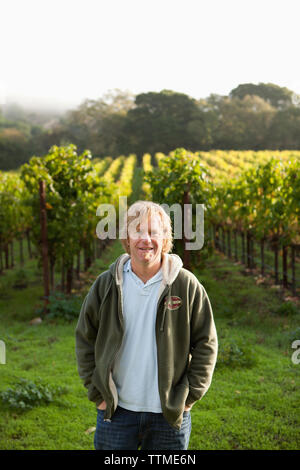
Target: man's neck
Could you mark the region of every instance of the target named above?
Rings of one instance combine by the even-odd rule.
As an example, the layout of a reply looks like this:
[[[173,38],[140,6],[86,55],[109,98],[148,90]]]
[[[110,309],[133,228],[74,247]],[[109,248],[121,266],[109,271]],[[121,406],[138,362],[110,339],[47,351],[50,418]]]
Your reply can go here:
[[[152,266],[135,264],[134,260],[131,259],[131,268],[134,273],[135,274],[145,283],[150,279],[160,270],[162,263],[162,257],[160,261],[161,262],[159,262]]]

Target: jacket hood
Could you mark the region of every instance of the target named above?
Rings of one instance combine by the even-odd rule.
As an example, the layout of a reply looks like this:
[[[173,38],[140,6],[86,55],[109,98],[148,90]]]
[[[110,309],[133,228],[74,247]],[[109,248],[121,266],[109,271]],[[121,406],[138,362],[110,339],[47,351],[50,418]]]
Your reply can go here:
[[[183,265],[181,258],[175,254],[168,254],[164,253],[162,256],[162,270],[163,280],[162,282],[163,288],[167,285],[171,285],[174,281]],[[131,256],[126,253],[119,256],[115,262],[110,265],[109,269],[117,284],[122,284],[123,278],[123,267],[126,262]]]

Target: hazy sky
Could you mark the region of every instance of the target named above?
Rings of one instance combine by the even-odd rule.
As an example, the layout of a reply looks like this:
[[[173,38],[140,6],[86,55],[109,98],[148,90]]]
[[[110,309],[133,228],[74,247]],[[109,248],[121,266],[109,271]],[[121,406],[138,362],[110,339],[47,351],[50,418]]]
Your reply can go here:
[[[0,42],[1,46],[0,65],[0,104],[12,99],[22,99],[22,103],[56,105],[74,107],[87,98],[97,99],[110,89],[118,88],[136,93],[169,89],[185,93],[195,98],[206,97],[211,93],[226,94],[240,83],[272,82],[300,93],[299,34],[299,0],[110,0],[0,0]]]

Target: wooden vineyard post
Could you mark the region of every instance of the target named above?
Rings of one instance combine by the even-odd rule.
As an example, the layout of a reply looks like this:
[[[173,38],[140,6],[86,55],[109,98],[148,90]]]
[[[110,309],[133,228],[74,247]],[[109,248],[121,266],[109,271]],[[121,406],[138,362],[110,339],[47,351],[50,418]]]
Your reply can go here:
[[[222,228],[222,251],[225,255],[226,251],[225,235],[225,230],[223,225]]]
[[[247,268],[250,269],[251,269],[251,240],[249,231],[247,231]]]
[[[218,225],[215,226],[214,224],[215,236],[215,247],[218,251],[219,249],[219,232],[218,234],[219,228],[218,230]]]
[[[282,248],[282,256],[283,280],[283,287],[288,287],[288,283],[287,268],[288,265],[287,260],[287,250],[288,250],[287,246],[284,245]]]
[[[234,230],[234,243],[235,257],[235,261],[238,262],[238,256],[237,241],[237,230]]]
[[[9,254],[8,243],[6,243],[4,248],[5,258],[5,268],[8,269],[9,269]]]
[[[30,236],[30,230],[27,230],[26,232],[27,244],[29,257],[31,260],[32,256],[33,258],[31,249]]]
[[[255,258],[254,241],[254,237],[252,236],[250,241],[251,253],[251,268],[255,269],[254,268],[256,267],[255,262]]]
[[[190,200],[189,197],[189,190],[188,190],[184,192],[183,199],[183,205],[182,218],[183,238],[182,237],[183,245],[183,267],[186,269],[191,270],[190,263],[190,250],[186,250],[186,244],[188,240],[186,238],[184,228],[185,227],[184,222],[184,218],[185,212],[184,210],[185,204],[189,204]],[[191,218],[191,223],[192,221],[192,216]]]
[[[261,274],[263,277],[264,273],[264,266],[265,268],[264,263],[264,239],[261,239],[260,243],[261,259]]]
[[[10,252],[11,260],[11,266],[9,267],[13,268],[14,266],[14,244],[13,239],[10,243],[10,250],[11,248]]]
[[[61,272],[61,292],[65,292],[65,264],[64,255],[62,255],[62,259]]]
[[[216,236],[217,242],[217,247],[220,252],[221,250],[221,229],[220,225],[217,225],[217,232]]]
[[[85,243],[84,248],[84,271],[86,272],[88,268],[88,263],[87,248]]]
[[[244,232],[241,232],[242,244],[242,262],[245,266],[246,263],[245,256],[245,237]]]
[[[77,256],[76,260],[77,258],[76,273],[76,279],[79,280],[80,278],[80,269],[81,255],[80,248],[77,254]]]
[[[88,270],[92,263],[91,250],[91,248],[89,244],[85,240],[84,249],[84,270],[85,272]]]
[[[214,247],[214,241],[213,243],[214,237],[214,233],[212,224],[209,224],[208,227],[209,239],[211,242]]]
[[[55,260],[53,256],[51,257],[50,258],[50,287],[52,292],[54,292],[55,288],[54,283],[54,276],[55,264]]]
[[[21,237],[19,241],[20,255],[20,265],[23,266],[24,264],[24,260],[23,245],[23,237]]]
[[[275,284],[279,284],[278,267],[278,246],[276,241],[274,248],[274,259],[275,277]]]
[[[214,249],[218,248],[217,247],[216,240],[216,228],[214,224],[212,224],[213,236]]]
[[[220,240],[221,236],[220,225],[217,225],[216,232],[216,236],[217,248],[220,252],[221,250],[221,242]]]
[[[228,228],[227,233],[227,243],[228,257],[231,258],[231,232],[230,228]]]
[[[72,290],[73,278],[73,257],[70,265],[68,265],[66,272],[66,291],[67,295],[70,295]]]
[[[296,295],[296,284],[295,267],[295,254],[296,248],[293,244],[291,247],[291,258],[292,276],[292,291],[293,295]]]
[[[44,308],[44,313],[47,313],[47,306],[49,302],[49,286],[48,251],[47,225],[46,202],[46,197],[45,182],[41,180],[39,182],[40,206],[40,214],[41,230],[42,252],[43,271],[44,289],[44,295],[45,299]]]

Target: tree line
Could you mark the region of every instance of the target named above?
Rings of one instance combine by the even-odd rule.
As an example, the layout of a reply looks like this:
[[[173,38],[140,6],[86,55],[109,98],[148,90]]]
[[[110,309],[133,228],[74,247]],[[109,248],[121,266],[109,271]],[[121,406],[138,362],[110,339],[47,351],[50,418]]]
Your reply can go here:
[[[38,125],[24,121],[7,121],[0,112],[0,169],[16,168],[34,154],[46,154],[51,146],[75,144],[80,152],[89,149],[93,157],[101,158],[107,156],[114,158],[122,154],[136,153],[140,164],[145,153],[153,154],[157,152],[167,153],[176,148],[183,147],[192,151],[218,149],[246,150],[279,149],[295,150],[300,148],[300,96],[288,89],[271,83],[249,84],[238,85],[227,95],[211,94],[208,98],[198,100],[187,95],[170,90],[142,93],[137,95],[117,89],[110,91],[97,100],[87,99],[76,108],[67,112],[51,126]]]

